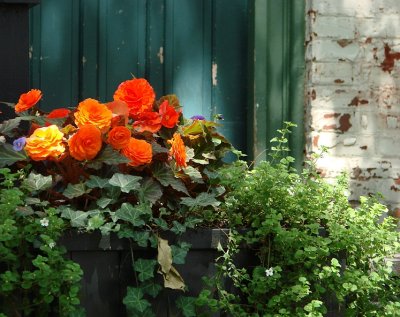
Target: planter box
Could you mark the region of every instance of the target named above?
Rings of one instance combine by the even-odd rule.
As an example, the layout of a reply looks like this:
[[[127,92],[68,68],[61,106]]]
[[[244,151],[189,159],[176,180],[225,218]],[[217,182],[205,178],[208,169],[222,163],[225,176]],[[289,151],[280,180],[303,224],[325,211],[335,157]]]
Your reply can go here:
[[[69,257],[80,265],[84,273],[82,284],[81,304],[86,310],[87,316],[116,317],[126,316],[125,308],[122,302],[128,285],[134,285],[134,278],[130,246],[128,239],[120,239],[112,235],[109,241],[101,241],[102,237],[99,233],[87,234],[80,234],[73,232],[65,235],[59,242],[67,248]],[[217,249],[218,243],[225,244],[227,231],[219,229],[201,229],[189,231],[180,238],[192,245],[184,265],[174,265],[180,273],[189,289],[186,293],[176,290],[164,289],[159,297],[151,303],[157,316],[177,316],[174,306],[169,303],[174,303],[175,299],[181,295],[190,296],[197,296],[203,286],[202,280],[203,276],[213,277],[215,273],[214,261],[218,254]],[[251,266],[256,260],[250,250],[243,249],[237,259],[238,265]],[[134,246],[133,258],[150,258],[155,259],[157,255],[155,249],[145,249]],[[175,243],[176,237],[171,235],[167,237],[170,245]],[[109,246],[105,250],[100,246]],[[162,280],[161,274],[158,278]]]

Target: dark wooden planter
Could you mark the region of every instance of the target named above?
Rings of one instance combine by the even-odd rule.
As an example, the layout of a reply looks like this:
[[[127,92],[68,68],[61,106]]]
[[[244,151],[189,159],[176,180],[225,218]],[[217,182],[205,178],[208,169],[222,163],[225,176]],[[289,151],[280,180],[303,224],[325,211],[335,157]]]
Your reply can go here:
[[[81,302],[86,311],[88,317],[96,316],[100,317],[122,317],[127,315],[122,301],[126,293],[127,286],[135,284],[133,271],[130,245],[128,239],[120,239],[112,235],[109,242],[102,244],[100,233],[86,234],[80,234],[73,232],[65,235],[60,242],[67,248],[69,257],[80,265],[84,273],[82,284]],[[182,236],[181,241],[186,241],[192,245],[184,265],[175,265],[189,288],[188,292],[164,289],[159,297],[151,303],[157,316],[178,316],[173,304],[179,295],[191,296],[197,296],[203,287],[202,276],[214,277],[215,271],[214,261],[217,256],[217,246],[219,242],[225,244],[227,231],[219,229],[200,229],[190,231]],[[134,258],[149,258],[156,259],[156,249],[143,249],[134,245],[133,250]],[[238,265],[251,266],[255,259],[250,250],[243,249],[237,259]],[[168,235],[169,244],[173,244],[176,237]],[[110,245],[106,250],[102,249],[101,245]],[[162,279],[160,274],[158,278]]]

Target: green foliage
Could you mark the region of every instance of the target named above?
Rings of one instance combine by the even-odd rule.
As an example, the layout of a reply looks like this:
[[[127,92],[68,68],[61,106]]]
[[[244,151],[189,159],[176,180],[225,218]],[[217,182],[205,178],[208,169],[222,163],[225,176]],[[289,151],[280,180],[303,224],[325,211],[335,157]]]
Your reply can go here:
[[[32,191],[37,192],[48,186],[48,180],[35,174],[25,178],[24,172],[12,173],[10,169],[4,168],[0,170],[0,301],[0,311],[2,316],[49,316],[55,314],[62,316],[69,316],[78,311],[80,282],[82,271],[78,265],[64,257],[65,249],[57,244],[58,239],[63,231],[65,222],[57,216],[54,208],[47,207],[47,203],[31,197]],[[22,182],[22,186],[16,185]]]
[[[400,277],[392,271],[391,257],[399,251],[399,238],[394,217],[381,218],[388,210],[374,198],[361,198],[360,204],[355,208],[349,205],[346,193],[348,189],[345,175],[341,176],[335,184],[329,184],[320,178],[314,168],[316,162],[311,160],[300,175],[291,168],[292,159],[287,157],[286,136],[289,131],[287,127],[280,131],[282,136],[273,140],[272,161],[261,163],[253,169],[248,168],[246,163],[238,162],[220,172],[220,183],[228,188],[225,202],[220,207],[228,218],[231,231],[227,247],[220,246],[221,255],[218,260],[218,275],[210,283],[217,291],[217,300],[213,299],[213,294],[205,289],[196,301],[198,306],[207,306],[212,311],[218,309],[234,316],[323,316],[327,313],[327,299],[335,299],[347,316],[400,316],[399,308]],[[243,243],[255,251],[260,263],[255,268],[237,267],[234,260]],[[223,279],[231,280],[236,291],[232,292],[224,289]]]

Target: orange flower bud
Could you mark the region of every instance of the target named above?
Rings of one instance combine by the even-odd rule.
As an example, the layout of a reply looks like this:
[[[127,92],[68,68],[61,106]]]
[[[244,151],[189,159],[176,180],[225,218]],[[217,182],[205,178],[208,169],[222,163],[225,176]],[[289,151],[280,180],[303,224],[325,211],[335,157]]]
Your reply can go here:
[[[173,157],[178,167],[185,167],[187,166],[186,161],[186,152],[185,145],[179,133],[174,133],[173,138],[167,142],[171,144],[171,147],[169,153],[171,157]]]

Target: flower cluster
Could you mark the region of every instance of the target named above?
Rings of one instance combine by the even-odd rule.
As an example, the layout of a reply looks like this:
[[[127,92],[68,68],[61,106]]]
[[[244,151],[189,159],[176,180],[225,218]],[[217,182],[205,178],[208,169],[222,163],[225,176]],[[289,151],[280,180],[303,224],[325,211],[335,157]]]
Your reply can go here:
[[[38,104],[42,97],[41,90],[33,89],[21,95],[18,102],[14,107],[17,117],[0,124],[0,136],[6,139],[0,146],[0,166],[17,164],[20,168],[31,164],[36,172],[53,178],[53,188],[57,193],[56,197],[63,198],[59,194],[70,184],[78,184],[86,181],[92,176],[111,178],[112,173],[118,173],[156,180],[164,186],[165,192],[174,188],[179,195],[196,196],[203,191],[207,191],[208,172],[220,165],[225,154],[232,149],[228,141],[216,131],[217,123],[206,119],[201,115],[188,119],[184,118],[178,98],[174,95],[163,96],[157,100],[154,90],[147,80],[140,78],[134,78],[120,83],[113,95],[113,101],[104,103],[98,100],[90,98],[83,100],[74,108],[59,108],[47,113],[40,110]],[[22,121],[30,121],[29,131],[23,130],[19,127]],[[160,169],[164,173],[168,169],[169,181],[160,180]]]

